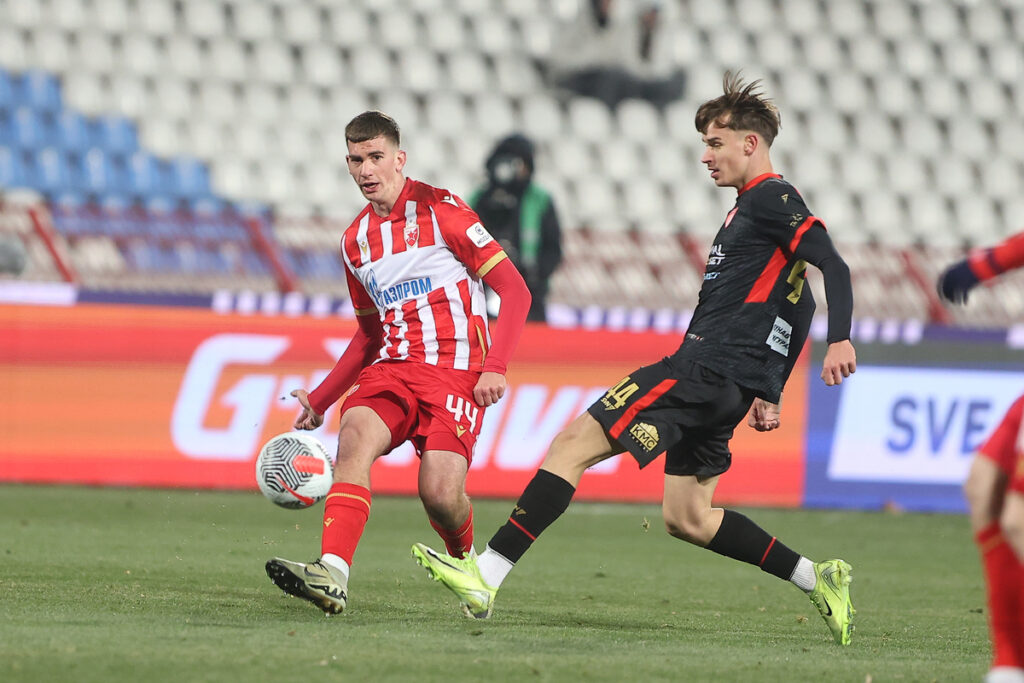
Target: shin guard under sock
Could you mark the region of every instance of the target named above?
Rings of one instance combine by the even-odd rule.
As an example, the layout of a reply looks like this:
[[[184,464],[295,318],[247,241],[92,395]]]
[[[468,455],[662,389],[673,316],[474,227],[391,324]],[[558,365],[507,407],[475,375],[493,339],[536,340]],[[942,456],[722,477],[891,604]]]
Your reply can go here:
[[[331,488],[325,501],[321,550],[323,554],[335,554],[351,565],[355,551],[370,513],[371,495],[367,488],[355,484],[345,483],[334,483]]]
[[[735,559],[758,566],[764,571],[785,580],[789,581],[801,556],[770,535],[743,514],[726,509],[719,530],[706,547],[713,552]]]
[[[497,531],[488,544],[490,548],[513,563],[518,561],[538,536],[566,510],[576,489],[564,479],[545,470],[538,470],[519,498],[508,521]]]

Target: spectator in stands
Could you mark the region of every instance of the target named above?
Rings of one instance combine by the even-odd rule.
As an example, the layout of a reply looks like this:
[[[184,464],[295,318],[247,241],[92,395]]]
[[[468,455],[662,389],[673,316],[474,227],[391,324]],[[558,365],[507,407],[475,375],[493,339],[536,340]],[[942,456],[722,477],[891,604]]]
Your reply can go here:
[[[671,64],[668,41],[663,39],[661,0],[642,0],[618,4],[611,0],[581,0],[582,5],[573,21],[560,29],[547,67],[551,84],[577,94],[599,98],[611,107],[628,98],[646,99],[660,107],[680,97],[685,85],[685,74]]]
[[[469,203],[479,216],[484,225],[500,244],[523,276],[532,295],[532,301],[528,321],[546,321],[546,303],[550,278],[562,260],[561,229],[554,203],[550,194],[533,181],[535,157],[533,143],[522,134],[513,134],[501,140],[495,147],[486,161],[487,181],[470,196]]]
[[[345,128],[348,170],[368,203],[341,236],[341,253],[359,328],[333,369],[314,391],[293,390],[302,407],[293,427],[308,430],[321,426],[327,408],[344,396],[333,483],[325,502],[320,559],[307,564],[273,557],[266,565],[267,574],[283,591],[312,602],[330,615],[346,609],[351,562],[371,510],[370,469],[375,460],[409,439],[420,457],[419,494],[431,523],[453,555],[461,557],[473,553],[473,514],[465,489],[466,476],[487,405],[495,404],[506,392],[505,369],[525,323],[531,297],[524,281],[497,241],[486,232],[475,212],[453,193],[403,176],[406,154],[401,148],[398,123],[378,110],[357,115]],[[490,342],[481,279],[502,297],[496,337]]]
[[[0,234],[0,274],[11,274],[16,276],[21,274],[25,268],[27,260],[25,248],[20,238],[16,235],[4,234]]]
[[[981,555],[988,596],[990,634],[993,647],[993,662],[986,681],[996,683],[1002,681],[1018,683],[1024,682],[1024,395],[1013,403],[992,435],[975,453],[964,487],[973,533]],[[940,276],[937,283],[939,294],[944,300],[958,304],[966,303],[970,291],[981,282],[989,280],[1008,270],[1024,266],[1024,231],[992,247],[978,250],[947,268]]]

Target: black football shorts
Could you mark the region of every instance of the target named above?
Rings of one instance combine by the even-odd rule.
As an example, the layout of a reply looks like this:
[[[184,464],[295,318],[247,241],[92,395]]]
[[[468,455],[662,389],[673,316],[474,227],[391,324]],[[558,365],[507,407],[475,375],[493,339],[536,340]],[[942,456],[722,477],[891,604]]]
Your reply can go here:
[[[640,368],[624,378],[589,407],[588,411],[621,446],[632,454],[642,469],[664,452],[666,456],[665,473],[675,475],[691,475],[708,478],[725,472],[731,466],[731,455],[728,445],[735,427],[746,415],[754,398],[753,393],[714,371],[690,361],[666,357],[657,363]]]

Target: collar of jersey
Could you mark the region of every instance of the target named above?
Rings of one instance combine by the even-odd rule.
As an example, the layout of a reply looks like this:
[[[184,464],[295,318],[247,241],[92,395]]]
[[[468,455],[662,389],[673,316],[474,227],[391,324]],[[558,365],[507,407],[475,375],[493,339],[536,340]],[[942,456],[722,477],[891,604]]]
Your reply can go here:
[[[381,217],[375,213],[371,206],[370,211],[370,215],[379,223],[398,220],[404,217],[405,212],[404,207],[406,200],[411,191],[414,181],[407,177],[400,193],[387,217]]]
[[[756,177],[743,186],[738,192],[738,195],[740,195],[768,178],[781,178],[781,174],[771,173],[765,173]]]

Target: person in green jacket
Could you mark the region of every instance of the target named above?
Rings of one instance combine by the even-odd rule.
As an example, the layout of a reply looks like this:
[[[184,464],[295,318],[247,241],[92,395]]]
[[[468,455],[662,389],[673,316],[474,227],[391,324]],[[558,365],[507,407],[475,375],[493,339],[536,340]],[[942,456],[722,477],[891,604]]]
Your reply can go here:
[[[550,279],[562,260],[561,229],[552,195],[532,180],[534,171],[534,144],[522,134],[512,134],[499,141],[486,160],[487,181],[470,195],[468,202],[477,213],[488,231],[503,247],[511,260],[523,276],[532,295],[532,301],[528,321],[546,321],[546,302]],[[489,314],[493,317],[497,311],[492,311],[489,298]]]

